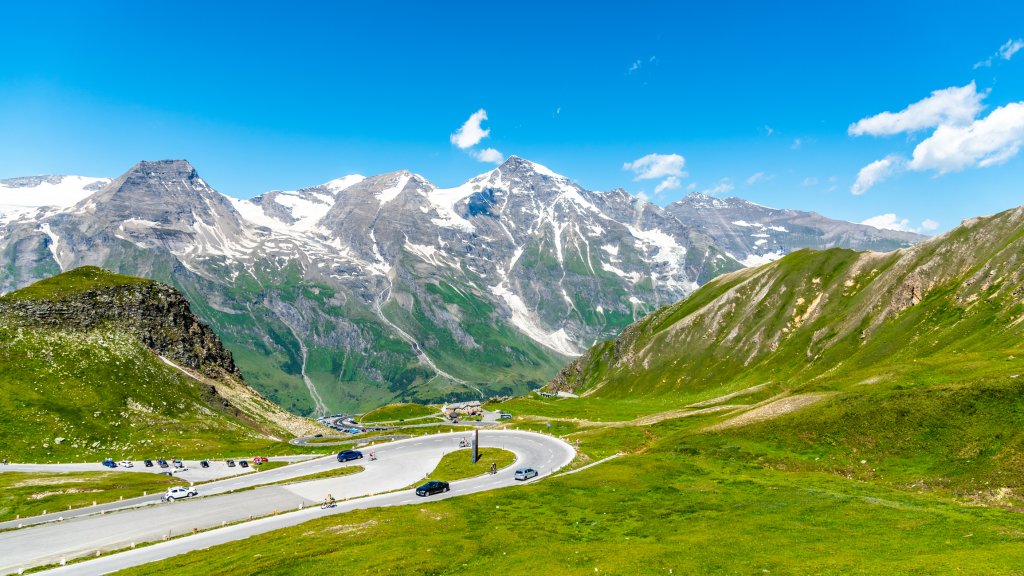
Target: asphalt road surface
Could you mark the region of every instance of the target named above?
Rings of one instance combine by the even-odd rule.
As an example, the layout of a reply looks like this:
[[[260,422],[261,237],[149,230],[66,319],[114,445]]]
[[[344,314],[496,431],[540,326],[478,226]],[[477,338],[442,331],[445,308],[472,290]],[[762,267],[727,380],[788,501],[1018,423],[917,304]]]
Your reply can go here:
[[[0,574],[34,567],[155,541],[160,543],[54,569],[43,573],[84,575],[103,574],[297,524],[328,514],[336,514],[355,509],[409,504],[424,501],[410,489],[391,492],[417,483],[433,470],[444,454],[458,449],[458,442],[466,432],[418,437],[373,447],[379,459],[373,462],[366,458],[348,463],[365,466],[363,473],[279,486],[259,487],[239,493],[213,495],[212,486],[221,491],[238,489],[227,484],[287,471],[294,477],[341,465],[333,456],[295,464],[287,467],[200,486],[200,498],[74,518],[0,533]],[[519,484],[513,477],[514,468],[529,467],[539,470],[541,479],[569,463],[575,456],[574,450],[560,439],[530,432],[497,430],[480,433],[482,447],[499,447],[516,453],[516,463],[496,473],[451,483],[451,492],[427,497],[434,500]],[[329,493],[338,499],[352,499],[324,511],[318,505]],[[222,525],[268,515],[272,516],[218,528]],[[192,531],[216,528],[196,534]]]

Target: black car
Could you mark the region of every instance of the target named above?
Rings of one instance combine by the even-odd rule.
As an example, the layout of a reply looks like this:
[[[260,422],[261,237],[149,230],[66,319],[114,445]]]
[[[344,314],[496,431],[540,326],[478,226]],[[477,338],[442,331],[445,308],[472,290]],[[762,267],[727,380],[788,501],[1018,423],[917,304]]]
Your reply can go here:
[[[238,465],[243,468],[247,468],[250,466],[249,465],[248,461],[244,460],[240,460],[238,464],[240,464]]]
[[[225,461],[228,467],[235,467],[235,462],[233,459],[229,459]]]
[[[345,450],[338,453],[337,460],[340,462],[344,462],[356,459],[364,458],[362,452],[357,450]]]
[[[416,495],[421,496],[426,496],[434,494],[446,492],[450,490],[449,483],[441,481],[430,481],[416,489]]]
[[[157,460],[157,464],[162,468],[167,468],[170,466],[169,465],[165,459],[161,458]]]
[[[200,462],[200,466],[203,468],[209,468],[210,466],[209,462],[206,460],[201,460]]]
[[[145,467],[153,467],[154,465],[153,461],[149,459],[145,459],[144,462]]]

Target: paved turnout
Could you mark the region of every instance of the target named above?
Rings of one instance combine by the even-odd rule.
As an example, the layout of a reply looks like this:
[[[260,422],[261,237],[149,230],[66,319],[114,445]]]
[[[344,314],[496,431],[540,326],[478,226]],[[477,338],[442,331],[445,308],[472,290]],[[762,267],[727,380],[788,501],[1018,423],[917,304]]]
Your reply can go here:
[[[82,517],[0,533],[0,574],[61,561],[187,534],[196,530],[215,529],[49,571],[45,574],[103,574],[293,525],[327,514],[336,514],[355,509],[408,504],[422,500],[410,490],[381,494],[420,482],[435,467],[445,453],[458,449],[458,441],[468,434],[456,433],[427,436],[374,446],[379,460],[371,461],[367,458],[349,463],[365,466],[363,473],[280,486],[259,487],[239,493],[214,495],[214,490],[226,491],[241,488],[228,483],[268,477],[275,472],[291,472],[291,478],[342,465],[332,456],[240,478],[233,478],[199,487],[202,498]],[[559,439],[527,431],[483,431],[480,436],[483,447],[500,447],[517,454],[517,463],[493,476],[487,475],[452,483],[450,493],[432,496],[431,500],[478,492],[515,484],[513,468],[529,466],[538,470],[542,478],[569,463],[576,454],[570,446]],[[319,504],[329,492],[338,499],[351,498],[332,509],[321,510]],[[219,525],[276,513],[272,516],[217,529]]]

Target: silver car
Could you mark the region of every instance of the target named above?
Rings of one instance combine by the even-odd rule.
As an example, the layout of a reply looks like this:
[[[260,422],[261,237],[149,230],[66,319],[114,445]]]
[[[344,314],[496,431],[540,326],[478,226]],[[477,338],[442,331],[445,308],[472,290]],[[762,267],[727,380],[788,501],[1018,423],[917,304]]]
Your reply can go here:
[[[520,468],[515,471],[515,480],[519,480],[524,481],[534,477],[538,476],[538,471],[532,468]]]

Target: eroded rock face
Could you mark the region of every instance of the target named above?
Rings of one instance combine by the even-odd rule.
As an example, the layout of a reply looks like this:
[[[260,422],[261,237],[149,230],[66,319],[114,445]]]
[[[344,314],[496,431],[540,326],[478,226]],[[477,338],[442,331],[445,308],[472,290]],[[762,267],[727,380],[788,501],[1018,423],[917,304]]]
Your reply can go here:
[[[0,316],[27,327],[38,326],[85,331],[108,327],[130,334],[156,353],[180,365],[197,371],[211,378],[218,378],[226,374],[241,377],[230,352],[225,348],[215,333],[192,313],[188,302],[176,289],[154,282],[90,290],[55,300],[17,299],[0,301]]]

